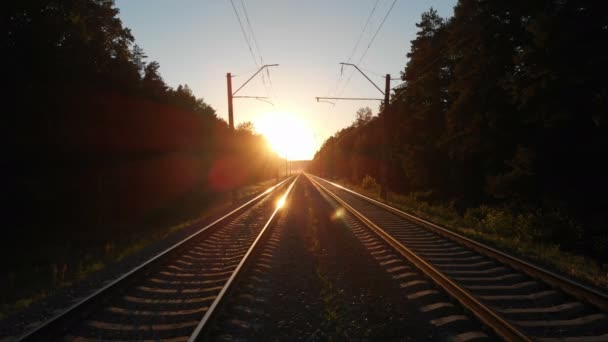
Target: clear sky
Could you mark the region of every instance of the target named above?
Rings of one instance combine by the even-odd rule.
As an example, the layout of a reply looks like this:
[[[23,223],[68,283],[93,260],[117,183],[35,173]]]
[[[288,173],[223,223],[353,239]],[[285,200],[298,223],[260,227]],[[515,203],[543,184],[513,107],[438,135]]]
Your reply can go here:
[[[379,101],[339,101],[334,105],[316,102],[315,96],[370,97],[381,98],[382,94],[360,74],[354,73],[347,85],[351,69],[344,67],[342,79],[339,62],[347,62],[360,36],[360,43],[352,55],[351,62],[358,63],[376,84],[383,88],[384,80],[380,75],[388,73],[396,79],[405,66],[411,41],[415,36],[420,15],[432,6],[444,17],[451,17],[456,0],[397,0],[384,25],[372,42],[373,37],[394,0],[299,0],[233,0],[252,45],[257,64],[261,64],[260,55],[265,64],[281,64],[270,70],[270,80],[258,76],[240,91],[238,95],[269,96],[273,105],[255,99],[234,99],[235,124],[251,120],[258,131],[274,137],[275,148],[292,159],[311,159],[322,142],[338,130],[351,124],[359,107],[369,106],[376,115]],[[162,77],[168,85],[188,84],[196,95],[216,109],[218,116],[227,120],[226,72],[233,72],[233,89],[238,88],[257,68],[236,16],[230,0],[115,0],[124,26],[131,29],[137,43],[148,54],[148,61],[158,60]],[[259,50],[251,37],[242,3],[245,7]],[[365,31],[364,25],[377,4]],[[278,145],[295,145],[283,150]],[[392,86],[400,84],[398,79]]]

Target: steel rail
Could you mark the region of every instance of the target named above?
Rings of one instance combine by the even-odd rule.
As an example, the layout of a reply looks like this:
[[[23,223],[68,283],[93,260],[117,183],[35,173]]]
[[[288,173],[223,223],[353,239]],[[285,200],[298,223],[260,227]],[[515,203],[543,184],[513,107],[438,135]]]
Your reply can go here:
[[[403,218],[425,227],[447,238],[457,242],[472,249],[481,254],[499,261],[534,278],[542,280],[552,286],[602,311],[608,311],[608,294],[576,281],[565,277],[554,272],[532,264],[526,261],[466,237],[433,223],[410,214],[381,202],[358,193],[340,185],[323,179],[313,175],[308,175],[319,179],[343,190],[359,197],[379,207],[387,210]]]
[[[217,309],[236,279],[240,274],[245,265],[250,259],[249,257],[258,245],[258,243],[265,234],[278,212],[282,208],[283,204],[279,205],[277,204],[272,214],[258,235],[241,260],[219,293],[215,298],[213,302],[209,307],[205,314],[187,341],[198,341],[204,339],[204,335],[208,329],[209,324],[217,311]],[[290,185],[285,193],[279,201],[284,203],[298,179],[299,174],[294,181]]]
[[[52,336],[56,336],[57,325],[66,326],[72,324],[83,312],[87,312],[99,299],[103,301],[103,297],[112,291],[117,289],[138,274],[145,272],[149,266],[150,266],[161,258],[202,234],[224,220],[235,215],[280,187],[293,177],[290,177],[269,188],[260,194],[233,210],[168,248],[152,257],[86,297],[41,324],[35,328],[18,337],[16,341],[43,340],[47,340]]]
[[[532,340],[510,323],[478,300],[474,296],[451,280],[435,267],[417,255],[394,238],[385,231],[324,186],[318,181],[307,175],[310,180],[334,199],[347,210],[384,240],[400,254],[402,255],[439,285],[451,296],[467,309],[473,313],[478,319],[493,330],[497,335],[506,340],[511,341],[530,341]]]

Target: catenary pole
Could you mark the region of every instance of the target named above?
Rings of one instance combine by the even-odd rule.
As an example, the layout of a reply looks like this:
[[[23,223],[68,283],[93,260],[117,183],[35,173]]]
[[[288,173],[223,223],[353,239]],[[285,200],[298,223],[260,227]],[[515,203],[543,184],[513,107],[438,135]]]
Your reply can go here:
[[[386,74],[384,98],[384,102],[382,114],[382,122],[383,130],[382,139],[383,161],[381,169],[381,184],[380,195],[383,200],[388,200],[388,181],[389,147],[388,143],[389,141],[388,134],[389,126],[389,122],[388,117],[390,109],[390,83],[391,81],[390,74]]]
[[[232,92],[232,76],[230,72],[226,74],[227,80],[228,111],[229,126],[232,132],[234,129],[234,120],[233,105],[234,95],[239,91],[264,69],[268,67],[278,66],[278,64],[267,64],[262,66],[261,66],[259,70],[255,73],[240,86],[236,91]],[[231,191],[231,195],[233,204],[237,202],[237,192],[236,187]],[[245,98],[266,99],[266,97],[254,96],[237,96],[240,97]]]
[[[384,95],[384,99],[374,98],[362,98],[324,97],[315,97],[318,102],[324,102],[322,100],[383,100],[384,105],[381,113],[379,114],[383,131],[381,139],[381,154],[380,177],[380,195],[383,200],[388,200],[388,166],[390,157],[389,154],[388,137],[389,127],[389,123],[387,118],[390,105],[390,83],[391,81],[390,74],[386,74],[385,79],[385,89],[384,91],[377,85],[355,64],[342,62],[341,65],[352,66],[368,80],[378,91]]]

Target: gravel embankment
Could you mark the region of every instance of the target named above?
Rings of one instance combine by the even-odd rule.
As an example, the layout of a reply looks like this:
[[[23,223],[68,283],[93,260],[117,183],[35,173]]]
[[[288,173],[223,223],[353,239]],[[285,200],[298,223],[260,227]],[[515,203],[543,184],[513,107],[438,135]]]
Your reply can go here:
[[[420,318],[414,304],[405,300],[398,287],[365,249],[342,220],[335,216],[335,211],[305,177],[300,177],[293,194],[279,220],[259,253],[254,256],[253,266],[244,273],[218,318],[212,331],[212,339],[227,340],[292,340],[309,341],[332,340],[439,340],[445,338],[427,321]]]

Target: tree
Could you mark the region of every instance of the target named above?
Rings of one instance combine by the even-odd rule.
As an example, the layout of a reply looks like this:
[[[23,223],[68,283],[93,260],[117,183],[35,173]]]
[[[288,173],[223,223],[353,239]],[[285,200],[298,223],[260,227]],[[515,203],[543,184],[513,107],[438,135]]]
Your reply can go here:
[[[168,88],[161,76],[159,72],[160,66],[158,62],[154,61],[147,64],[144,69],[144,76],[142,82],[144,93],[148,96],[152,98],[157,100],[161,100],[164,96]]]
[[[250,134],[255,134],[255,128],[254,124],[250,121],[246,121],[246,122],[239,123],[237,126],[237,131],[246,132]]]
[[[356,118],[354,122],[353,123],[354,126],[358,127],[363,125],[367,123],[372,119],[373,115],[372,111],[369,107],[365,107],[363,108],[359,108],[356,113]]]
[[[589,251],[599,256],[608,257],[605,230],[608,218],[605,212],[608,170],[603,156],[608,148],[608,131],[606,123],[608,110],[608,53],[599,46],[608,39],[608,4],[596,1],[554,0],[501,2],[472,0],[459,0],[452,18],[442,19],[433,8],[422,14],[402,77],[405,83],[396,89],[388,116],[391,156],[389,187],[405,193],[422,192],[430,195],[425,199],[452,205],[463,211],[481,204],[509,208],[514,214],[546,212],[585,228],[573,228],[572,224],[557,229],[540,227],[544,239],[558,243],[564,248]],[[365,167],[365,158],[378,154],[379,138],[373,119],[369,125],[360,125],[366,120],[358,114],[358,120],[326,142],[315,156],[314,167],[331,175],[355,180],[374,169]]]
[[[145,73],[145,69],[146,65],[145,60],[149,56],[145,55],[144,51],[139,45],[135,44],[134,44],[132,49],[131,52],[131,60],[132,62],[136,67],[141,77],[144,77]]]
[[[399,90],[398,100],[393,104],[390,120],[390,139],[396,161],[393,168],[398,168],[405,177],[393,177],[395,184],[410,191],[433,191],[439,197],[445,196],[450,190],[447,185],[450,184],[448,170],[444,167],[446,156],[441,147],[441,142],[445,135],[445,115],[451,99],[448,90],[448,86],[451,80],[451,67],[447,50],[447,28],[445,20],[439,16],[433,8],[422,14],[420,23],[416,24],[419,29],[415,40],[411,41],[411,49],[408,55],[409,59],[401,78],[406,82]]]

